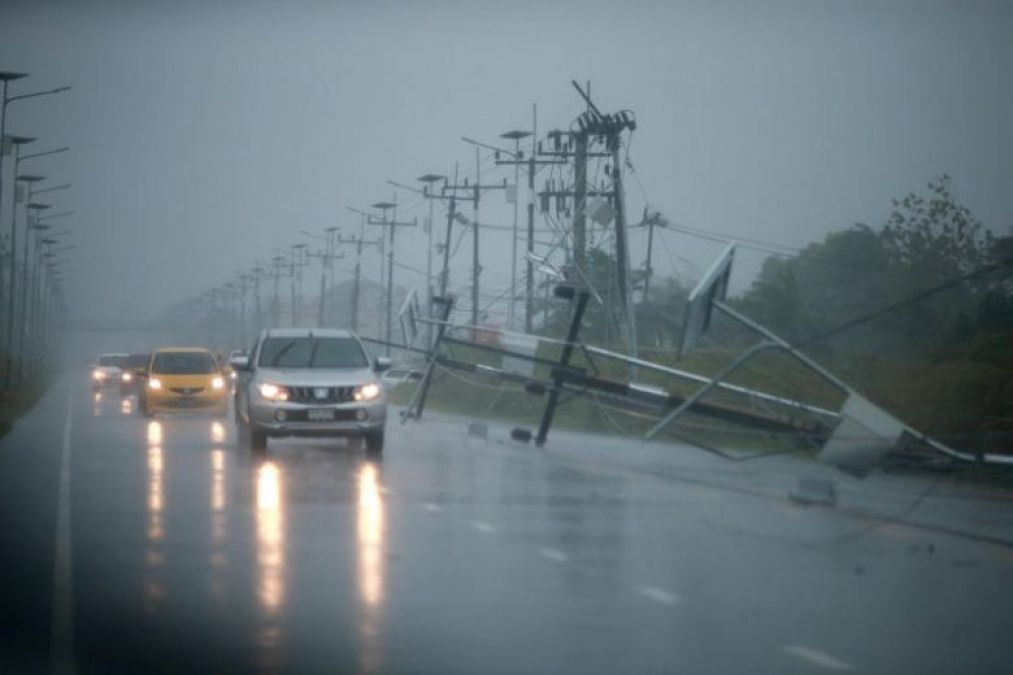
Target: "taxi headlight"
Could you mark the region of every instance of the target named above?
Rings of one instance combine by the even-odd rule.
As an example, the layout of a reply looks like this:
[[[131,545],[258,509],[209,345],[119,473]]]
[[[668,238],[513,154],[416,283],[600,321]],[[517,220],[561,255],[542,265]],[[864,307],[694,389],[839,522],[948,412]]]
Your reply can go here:
[[[258,387],[259,392],[262,397],[269,400],[273,400],[284,401],[288,399],[288,393],[285,388],[271,383],[260,383]]]
[[[215,376],[212,380],[212,388],[216,390],[223,389],[224,387],[224,379],[220,376]]]
[[[381,392],[381,387],[376,383],[369,383],[356,388],[354,392],[354,399],[357,401],[370,401],[379,397]]]
[[[148,388],[154,390],[160,390],[162,387],[162,382],[157,378],[153,377],[148,380]]]

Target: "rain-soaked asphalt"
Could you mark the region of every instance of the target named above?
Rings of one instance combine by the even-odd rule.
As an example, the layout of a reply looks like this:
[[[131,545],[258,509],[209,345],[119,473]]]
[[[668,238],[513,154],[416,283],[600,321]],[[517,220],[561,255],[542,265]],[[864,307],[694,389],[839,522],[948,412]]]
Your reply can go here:
[[[792,457],[735,465],[690,450],[555,432],[544,451],[508,442],[506,427],[491,426],[488,441],[466,435],[466,420],[436,415],[420,424],[390,423],[382,461],[340,442],[274,441],[261,458],[237,446],[233,424],[200,417],[140,418],[133,399],[88,390],[84,371],[69,371],[0,446],[0,672],[47,672],[71,662],[76,672],[563,673],[792,673],[848,671],[886,673],[1010,672],[1013,662],[1013,507],[1004,493],[934,483],[926,477],[874,477],[865,483],[841,478],[841,508],[797,507],[784,498],[798,476],[820,470]],[[902,516],[912,525],[882,520]]]

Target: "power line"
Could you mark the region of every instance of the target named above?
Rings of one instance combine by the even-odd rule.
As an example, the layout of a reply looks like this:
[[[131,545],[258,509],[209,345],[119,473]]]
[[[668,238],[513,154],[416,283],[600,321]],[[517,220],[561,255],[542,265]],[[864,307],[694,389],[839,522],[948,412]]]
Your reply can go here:
[[[1005,267],[1013,266],[1013,258],[1006,258],[995,263],[981,267],[963,275],[951,279],[938,285],[909,296],[901,300],[869,313],[855,318],[838,326],[805,339],[793,345],[797,349],[825,339],[913,304],[931,296],[950,289],[970,280],[988,275]]]

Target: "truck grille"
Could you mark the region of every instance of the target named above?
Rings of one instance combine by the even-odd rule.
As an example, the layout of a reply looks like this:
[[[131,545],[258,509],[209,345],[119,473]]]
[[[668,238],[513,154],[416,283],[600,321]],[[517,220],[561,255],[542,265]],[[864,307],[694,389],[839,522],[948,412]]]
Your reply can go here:
[[[354,386],[332,387],[292,386],[287,386],[288,396],[288,401],[298,403],[316,403],[325,404],[344,403],[354,401]],[[325,393],[324,397],[318,397],[317,393]]]

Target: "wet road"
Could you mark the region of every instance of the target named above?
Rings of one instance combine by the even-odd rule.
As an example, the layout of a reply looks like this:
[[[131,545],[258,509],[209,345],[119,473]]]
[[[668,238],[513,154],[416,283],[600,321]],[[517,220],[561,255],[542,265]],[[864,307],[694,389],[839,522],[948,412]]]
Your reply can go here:
[[[140,418],[134,401],[109,391],[93,396],[82,372],[70,371],[0,445],[0,671],[173,672],[605,673],[738,672],[1008,672],[1013,600],[1013,513],[1008,496],[979,488],[929,484],[928,479],[880,476],[864,483],[842,479],[840,509],[797,507],[784,497],[798,477],[823,470],[790,457],[738,465],[674,447],[554,432],[546,451],[510,443],[506,427],[491,427],[488,440],[466,436],[466,420],[437,415],[420,424],[390,424],[384,459],[369,461],[362,450],[338,442],[273,441],[262,458],[236,446],[233,424],[200,417]]]

